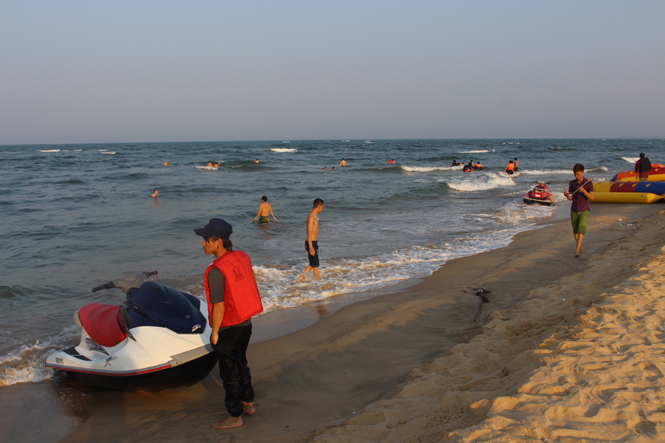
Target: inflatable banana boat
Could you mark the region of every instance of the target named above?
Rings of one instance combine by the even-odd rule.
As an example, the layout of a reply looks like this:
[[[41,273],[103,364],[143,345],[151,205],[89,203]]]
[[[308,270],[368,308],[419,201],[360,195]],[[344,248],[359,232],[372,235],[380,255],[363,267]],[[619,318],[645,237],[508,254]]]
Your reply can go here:
[[[653,203],[665,198],[665,182],[656,182],[650,181],[646,182],[628,181],[617,181],[613,182],[602,182],[594,184],[594,202],[625,203],[640,203],[644,204]]]
[[[665,182],[665,166],[658,164],[652,164],[652,167],[650,171],[646,173],[647,175],[647,181],[654,182]],[[624,171],[626,172],[621,172],[615,175],[610,181],[614,182],[619,181],[634,181],[638,180],[637,174],[633,171]]]

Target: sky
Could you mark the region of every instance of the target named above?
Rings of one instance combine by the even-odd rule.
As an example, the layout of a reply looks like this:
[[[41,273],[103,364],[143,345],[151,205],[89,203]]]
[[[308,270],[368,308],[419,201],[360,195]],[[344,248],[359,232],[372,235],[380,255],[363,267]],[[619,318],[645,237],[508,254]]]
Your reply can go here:
[[[0,144],[51,144],[133,142],[334,139],[475,138],[596,138],[665,136],[665,1],[600,1],[513,1],[329,0],[284,1],[58,0],[1,0],[0,5]]]

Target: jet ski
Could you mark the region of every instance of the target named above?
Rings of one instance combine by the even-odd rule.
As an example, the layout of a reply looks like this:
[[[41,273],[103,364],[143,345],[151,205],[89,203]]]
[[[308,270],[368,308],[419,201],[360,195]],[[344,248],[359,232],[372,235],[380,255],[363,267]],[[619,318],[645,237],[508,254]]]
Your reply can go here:
[[[93,293],[104,289],[119,288],[128,296],[120,306],[95,303],[85,306],[74,314],[74,322],[82,327],[80,343],[74,347],[53,353],[46,359],[46,367],[56,370],[56,379],[77,381],[106,388],[120,390],[161,390],[193,385],[207,376],[215,365],[217,360],[210,343],[210,328],[208,322],[207,304],[188,293],[178,291],[148,278],[158,273],[153,271],[115,280],[94,288]]]
[[[527,204],[537,204],[551,206],[555,204],[556,202],[548,187],[546,182],[538,181],[536,185],[535,185],[527,192],[523,198],[523,202]]]

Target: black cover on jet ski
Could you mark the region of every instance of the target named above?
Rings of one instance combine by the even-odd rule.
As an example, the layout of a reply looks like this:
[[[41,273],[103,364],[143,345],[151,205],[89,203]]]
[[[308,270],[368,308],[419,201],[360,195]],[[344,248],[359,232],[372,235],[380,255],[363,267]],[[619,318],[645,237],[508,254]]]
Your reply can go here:
[[[202,333],[206,328],[206,319],[199,310],[200,300],[191,295],[173,289],[153,281],[146,281],[137,289],[133,289],[129,291],[127,300],[123,304],[123,318],[128,329],[139,326],[160,326],[165,327],[179,334]]]

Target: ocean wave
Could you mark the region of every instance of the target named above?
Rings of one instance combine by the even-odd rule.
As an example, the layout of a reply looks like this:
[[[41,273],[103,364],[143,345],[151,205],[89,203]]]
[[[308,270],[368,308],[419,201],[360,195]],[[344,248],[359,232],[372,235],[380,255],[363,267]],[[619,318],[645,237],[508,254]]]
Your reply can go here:
[[[515,186],[515,182],[509,177],[502,177],[494,173],[483,174],[483,175],[472,173],[471,179],[464,179],[449,181],[445,181],[449,188],[459,191],[469,192],[480,191],[502,187],[509,186]]]
[[[100,154],[110,155],[114,155],[117,153],[113,151],[104,151],[99,153],[102,153]]]
[[[621,157],[621,159],[627,162],[635,164],[639,159],[639,157]]]
[[[422,167],[412,166],[400,165],[399,168],[405,171],[410,172],[425,172],[444,171],[457,170],[462,168],[461,166],[457,167]]]
[[[50,150],[38,150],[38,152],[49,153],[58,152],[62,151],[59,149],[52,149]]]
[[[270,148],[270,151],[277,152],[283,152],[294,153],[298,151],[296,148]]]
[[[606,172],[610,170],[606,167],[604,166],[600,166],[598,167],[592,168],[586,171],[589,172]]]
[[[572,174],[572,169],[570,170],[559,170],[561,169],[553,170],[528,170],[520,169],[519,172],[520,174],[529,175],[534,175],[555,174]]]
[[[45,367],[45,360],[54,352],[76,345],[80,336],[80,326],[69,326],[57,335],[43,339],[33,339],[10,350],[7,354],[0,356],[0,387],[29,382],[37,383],[51,378],[53,370]]]
[[[543,218],[551,216],[555,210],[555,206],[547,206],[535,204],[530,205],[519,203],[510,203],[499,209],[495,216],[501,224],[519,225],[523,224],[525,220]]]
[[[491,151],[487,150],[472,150],[468,151],[460,151],[457,153],[488,153]]]

